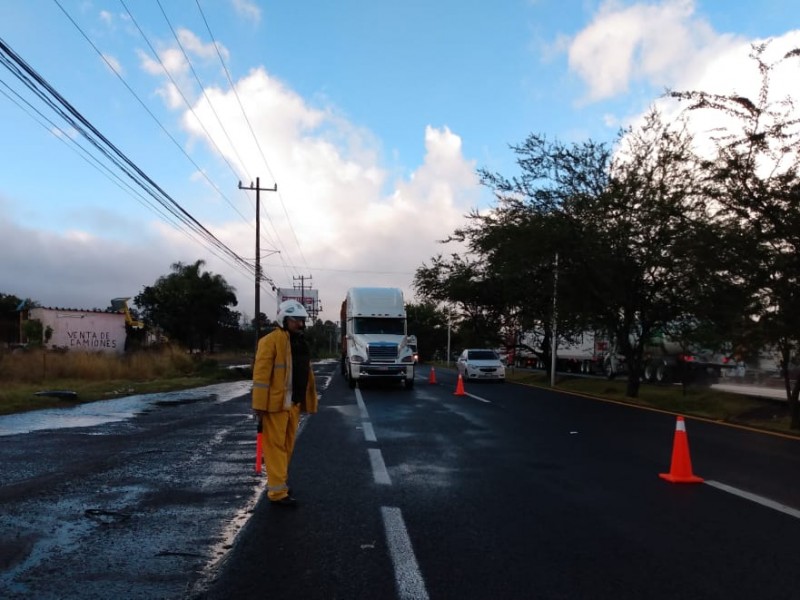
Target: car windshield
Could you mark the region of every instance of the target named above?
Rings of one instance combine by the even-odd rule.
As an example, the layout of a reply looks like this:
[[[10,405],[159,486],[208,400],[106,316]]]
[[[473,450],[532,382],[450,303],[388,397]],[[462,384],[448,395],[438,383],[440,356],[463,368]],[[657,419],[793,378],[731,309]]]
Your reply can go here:
[[[468,359],[473,360],[494,360],[499,359],[497,355],[494,351],[488,350],[476,350],[468,352]]]

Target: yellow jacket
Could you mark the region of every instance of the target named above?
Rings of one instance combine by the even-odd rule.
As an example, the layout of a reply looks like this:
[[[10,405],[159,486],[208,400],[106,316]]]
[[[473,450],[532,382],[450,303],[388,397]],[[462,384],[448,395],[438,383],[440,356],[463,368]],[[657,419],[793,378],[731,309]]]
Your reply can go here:
[[[270,412],[278,412],[291,409],[292,361],[289,333],[281,328],[277,328],[259,340],[253,371],[252,409]],[[313,370],[309,367],[308,383],[304,399],[300,404],[300,412],[316,413],[318,408],[318,400]]]

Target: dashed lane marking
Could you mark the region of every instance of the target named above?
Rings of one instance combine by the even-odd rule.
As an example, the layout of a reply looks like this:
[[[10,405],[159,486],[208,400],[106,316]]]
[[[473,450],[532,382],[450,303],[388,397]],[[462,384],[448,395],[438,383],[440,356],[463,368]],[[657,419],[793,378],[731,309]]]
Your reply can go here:
[[[392,483],[380,450],[373,448],[369,448],[368,451],[374,479],[375,483],[383,485],[391,485]]]
[[[387,538],[388,545],[394,569],[398,595],[401,600],[425,600],[429,598],[422,575],[420,571],[400,509],[395,507],[381,507],[381,511]]]

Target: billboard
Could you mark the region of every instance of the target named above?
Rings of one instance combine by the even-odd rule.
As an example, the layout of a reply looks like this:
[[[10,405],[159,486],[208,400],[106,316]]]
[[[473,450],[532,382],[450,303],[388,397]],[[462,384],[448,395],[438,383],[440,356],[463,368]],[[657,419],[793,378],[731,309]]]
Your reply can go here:
[[[280,305],[283,301],[292,299],[301,303],[312,316],[316,315],[319,311],[318,290],[308,288],[304,289],[284,288],[277,288],[276,293],[277,304]]]

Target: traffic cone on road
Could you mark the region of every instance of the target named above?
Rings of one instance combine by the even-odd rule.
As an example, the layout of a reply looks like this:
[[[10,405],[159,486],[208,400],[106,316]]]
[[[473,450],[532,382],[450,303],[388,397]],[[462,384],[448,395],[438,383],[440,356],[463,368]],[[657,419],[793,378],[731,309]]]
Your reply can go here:
[[[673,483],[700,483],[705,480],[693,474],[689,450],[688,439],[686,431],[684,418],[681,416],[677,416],[676,426],[673,445],[670,472],[658,474],[660,477]]]
[[[466,394],[464,387],[463,380],[461,374],[459,374],[458,377],[456,389],[454,393],[454,395],[459,396],[467,395]]]
[[[429,384],[435,384],[437,383],[435,373],[435,371],[433,367],[431,367],[429,376],[428,381]]]

